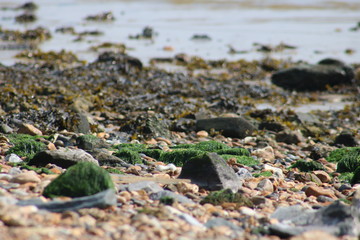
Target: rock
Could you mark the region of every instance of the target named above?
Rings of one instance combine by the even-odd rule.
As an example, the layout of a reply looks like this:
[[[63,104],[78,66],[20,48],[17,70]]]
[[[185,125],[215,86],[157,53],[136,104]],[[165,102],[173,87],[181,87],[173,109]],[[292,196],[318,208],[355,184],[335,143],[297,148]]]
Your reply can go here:
[[[182,194],[191,193],[197,193],[199,191],[199,187],[197,185],[188,183],[186,182],[180,182],[176,184],[177,191]]]
[[[1,123],[0,126],[0,132],[3,133],[8,134],[13,132],[14,131],[11,127],[4,123]]]
[[[161,165],[157,165],[156,168],[157,171],[162,171],[160,172],[165,171],[174,171],[176,170],[176,166],[175,165],[170,163],[170,164],[165,165],[167,166]]]
[[[20,157],[15,154],[12,153],[10,154],[5,157],[5,161],[12,163],[19,163],[24,161],[20,158]]]
[[[219,226],[226,226],[230,228],[230,229],[234,231],[238,231],[242,232],[244,230],[241,227],[237,226],[231,222],[226,220],[223,218],[218,217],[216,218],[212,218],[208,220],[205,224],[206,227],[209,228],[213,228]]]
[[[301,133],[297,131],[285,131],[277,133],[275,138],[277,142],[283,142],[289,144],[297,144],[304,141],[304,139]]]
[[[284,179],[284,175],[282,170],[280,168],[274,167],[270,165],[266,164],[264,164],[263,169],[266,171],[270,171],[272,172],[274,177],[281,179]]]
[[[50,163],[58,166],[63,168],[67,168],[79,162],[90,162],[94,164],[99,165],[98,161],[94,159],[91,155],[83,150],[79,149],[75,149],[61,148],[63,149],[53,150],[54,151],[49,150],[43,151],[38,153],[30,160],[28,164],[31,165],[41,166],[45,166]]]
[[[353,133],[346,131],[342,131],[335,139],[334,144],[337,145],[343,145],[349,147],[354,147],[358,145],[358,144],[355,138],[354,134],[351,134]]]
[[[245,168],[239,168],[237,172],[236,173],[240,180],[244,180],[248,179],[253,178],[253,177],[250,171]]]
[[[27,183],[37,183],[41,182],[40,178],[36,175],[38,174],[33,171],[29,171],[27,172],[23,172],[12,177],[11,182],[22,184]]]
[[[229,188],[235,192],[239,189],[241,184],[239,179],[233,170],[226,162],[224,159],[215,153],[209,153],[203,155],[197,156],[191,159],[184,164],[179,178],[190,179],[192,183],[197,184],[200,188],[204,188],[210,190],[217,190]]]
[[[305,232],[297,236],[290,238],[290,240],[313,240],[320,239],[333,240],[337,240],[337,238],[328,233],[324,231],[318,230],[311,230],[306,232]]]
[[[150,199],[155,200],[159,200],[163,198],[171,198],[180,203],[186,203],[184,204],[190,203],[194,203],[193,201],[186,197],[175,193],[167,190],[163,190],[158,192],[150,194]]]
[[[122,53],[110,52],[107,51],[98,56],[97,62],[101,63],[106,62],[113,64],[124,65],[125,67],[125,69],[133,68],[137,70],[141,70],[143,66],[143,65],[140,60],[136,58]]]
[[[345,236],[343,235],[357,236],[360,232],[360,224],[358,220],[358,212],[352,210],[354,206],[349,206],[344,204],[339,201],[335,201],[335,202],[316,211],[312,210],[306,209],[298,205],[287,207],[280,207],[270,216],[273,218],[277,218],[280,223],[270,225],[270,232],[278,236],[285,238],[301,234],[308,231],[315,230],[321,230],[326,232],[335,236]]]
[[[313,196],[317,197],[321,195],[329,197],[333,199],[337,199],[333,191],[329,189],[325,189],[320,187],[314,186],[310,186],[305,190],[305,194],[309,197],[309,196]]]
[[[21,124],[20,124],[19,128],[17,132],[17,133],[28,134],[33,136],[37,135],[41,136],[42,134],[42,132],[38,129],[32,125],[31,124],[27,124],[23,123]]]
[[[132,165],[128,163],[127,163],[123,160],[122,159],[111,154],[108,150],[104,149],[95,149],[89,152],[98,162],[100,166],[120,167],[129,167]]]
[[[277,132],[283,131],[285,129],[284,126],[279,123],[275,122],[261,122],[259,125],[259,129],[261,130],[265,129],[270,131]]]
[[[251,198],[252,203],[257,206],[263,204],[267,203],[266,202],[266,198],[263,196],[255,196]]]
[[[321,195],[317,197],[317,201],[323,203],[329,202],[333,202],[336,201],[332,198],[322,195]]]
[[[325,90],[327,86],[333,86],[341,84],[351,84],[351,82],[354,77],[354,73],[353,69],[349,66],[340,61],[332,59],[325,59],[314,65],[307,65],[295,67],[287,69],[281,70],[273,74],[271,79],[272,83],[286,89],[301,91],[308,91]]]
[[[255,127],[249,122],[243,118],[239,117],[235,118],[216,118],[204,119],[200,119],[196,121],[196,127],[197,131],[204,130],[209,132],[212,129],[219,131],[225,136],[227,137],[244,138],[252,133],[255,129]]]
[[[114,187],[111,177],[107,171],[94,164],[90,162],[80,162],[75,165],[71,167],[64,173],[59,176],[50,183],[44,190],[43,195],[46,197],[66,196],[71,197],[79,197],[92,195],[107,189],[113,189]]]
[[[158,184],[152,181],[141,181],[139,182],[131,183],[127,185],[123,186],[120,187],[128,190],[126,191],[135,191],[144,190],[150,194],[150,193],[154,193],[158,192],[163,191],[163,188],[158,185]]]
[[[83,135],[76,138],[76,145],[80,148],[84,150],[88,150],[90,151],[95,149],[96,148],[109,148],[110,146],[110,144],[108,144],[103,140],[93,135],[89,135],[89,134],[87,135]]]
[[[267,146],[267,147],[255,150],[251,153],[252,155],[257,157],[264,161],[273,161],[275,158],[275,156],[273,148],[271,146]]]
[[[185,221],[189,224],[193,226],[203,227],[203,224],[202,224],[195,218],[188,214],[184,213],[173,207],[169,206],[164,206],[165,210],[171,214],[176,216]]]
[[[208,132],[203,130],[199,131],[196,133],[197,138],[198,137],[202,137],[205,138],[209,136]]]
[[[331,178],[329,174],[324,171],[320,170],[312,172],[322,181],[320,182],[327,183],[331,181]]]
[[[221,205],[225,203],[233,203],[237,205],[238,206],[242,206],[253,207],[253,204],[250,199],[243,194],[239,192],[233,193],[231,189],[223,189],[225,190],[215,191],[210,193],[199,203],[204,204],[205,204],[209,203],[213,205]]]
[[[44,203],[37,201],[38,202],[20,201],[16,204],[22,206],[29,205],[34,205],[38,208],[53,212],[57,212],[74,211],[84,208],[105,208],[116,205],[117,201],[116,196],[114,189],[108,189],[97,193],[93,195],[82,197],[73,198],[72,200],[68,201],[61,201],[57,200]]]
[[[258,188],[265,192],[270,192],[271,194],[274,190],[274,187],[272,183],[269,179],[264,179],[262,180],[258,183],[257,188]]]

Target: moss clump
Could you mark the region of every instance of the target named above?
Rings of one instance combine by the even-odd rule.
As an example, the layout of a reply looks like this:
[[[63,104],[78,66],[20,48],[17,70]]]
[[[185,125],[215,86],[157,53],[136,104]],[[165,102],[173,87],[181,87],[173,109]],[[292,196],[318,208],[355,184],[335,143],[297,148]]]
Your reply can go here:
[[[320,163],[315,161],[313,161],[297,160],[291,167],[292,168],[297,168],[301,171],[304,172],[308,172],[318,170],[325,170],[324,166]]]
[[[129,143],[121,143],[123,144],[119,144],[114,147],[119,150],[127,149],[138,152],[142,151],[147,149],[147,146],[145,144]]]
[[[230,155],[247,156],[250,156],[250,152],[247,149],[243,148],[232,148],[228,149],[223,149],[215,151],[217,154],[221,155],[225,154]]]
[[[215,152],[219,150],[230,149],[232,148],[223,143],[215,141],[203,141],[205,142],[201,142],[194,145],[194,148],[202,151]]]
[[[165,205],[171,205],[175,202],[174,198],[167,196],[160,198],[160,203],[164,204]]]
[[[263,171],[265,172],[255,173],[252,175],[257,178],[258,177],[271,177],[272,176],[272,172],[270,171]]]
[[[7,155],[13,153],[21,157],[25,157],[29,159],[31,158],[37,153],[46,149],[46,145],[41,142],[35,140],[38,138],[40,138],[40,136],[32,136],[24,134],[12,134],[8,135],[10,142],[15,145],[7,151]]]
[[[128,163],[133,164],[139,164],[143,163],[142,158],[141,160],[140,154],[136,151],[134,151],[128,148],[124,148],[120,150],[119,150],[115,153],[115,157],[116,156],[120,158]]]
[[[341,182],[345,182],[350,183],[350,182],[354,175],[354,173],[350,172],[344,172],[346,173],[341,173],[338,178]]]
[[[141,150],[140,152],[146,155],[147,156],[148,156],[155,159],[159,159],[162,153],[162,150],[158,149],[144,149],[146,150]]]
[[[75,197],[79,197],[92,195],[110,188],[115,188],[110,175],[110,174],[100,167],[92,163],[88,162],[80,162],[75,165],[68,168],[66,172],[62,174],[54,180],[44,189],[43,196],[51,198],[60,196]]]
[[[338,162],[342,160],[345,157],[349,155],[358,154],[360,154],[360,147],[345,147],[347,148],[342,148],[332,151],[326,159],[330,162]]]
[[[34,171],[39,174],[45,173],[46,174],[55,174],[47,168],[43,167],[41,167],[39,168],[27,165],[27,163],[25,162],[21,162],[19,163],[7,163],[11,166],[15,167],[19,167],[21,169],[25,169]]]
[[[249,166],[258,165],[259,163],[260,162],[252,157],[248,156],[240,156],[234,155],[222,154],[224,155],[219,155],[226,160],[229,160],[231,158],[235,158],[237,163],[243,165]]]
[[[123,174],[125,173],[115,168],[106,168],[105,170],[109,173],[119,174]]]
[[[337,172],[343,173],[344,172],[354,172],[357,167],[360,166],[360,152],[355,152],[351,151],[344,155],[338,163],[337,168]]]
[[[199,203],[203,204],[208,203],[215,205],[220,205],[224,203],[236,203],[240,206],[247,206],[252,208],[253,204],[250,199],[246,198],[246,197],[239,193],[233,193],[230,189],[227,189],[223,190],[212,192],[207,196]]]
[[[176,150],[169,152],[163,152],[158,160],[163,162],[166,163],[172,163],[177,166],[183,166],[183,164],[192,158],[201,155],[205,154],[206,152],[194,149],[178,149],[180,150]]]
[[[180,145],[172,146],[171,149],[185,149],[194,148],[195,144],[178,144]]]
[[[85,150],[90,150],[97,146],[101,145],[102,142],[101,139],[100,139],[95,136],[90,134],[85,134],[87,135],[84,135],[77,137],[76,142],[78,147]]]
[[[360,166],[358,166],[355,171],[354,170],[353,177],[351,179],[350,183],[353,185],[359,183],[360,183]]]

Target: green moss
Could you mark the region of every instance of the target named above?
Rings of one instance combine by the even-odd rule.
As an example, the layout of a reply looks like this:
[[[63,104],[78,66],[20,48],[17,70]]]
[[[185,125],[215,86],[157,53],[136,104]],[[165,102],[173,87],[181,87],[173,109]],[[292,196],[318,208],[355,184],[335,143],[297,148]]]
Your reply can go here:
[[[39,168],[27,165],[27,163],[25,162],[21,162],[19,163],[7,163],[11,166],[15,167],[19,167],[21,169],[25,169],[34,171],[39,174],[45,173],[46,174],[55,174],[47,168],[43,167],[41,167]]]
[[[41,142],[35,140],[41,137],[39,136],[32,136],[25,134],[9,134],[7,137],[14,146],[10,148],[7,152],[7,154],[9,154],[13,153],[21,157],[25,157],[29,159],[31,158],[37,153],[46,149],[46,145]]]
[[[337,166],[337,172],[341,172],[339,173],[346,172],[354,172],[357,167],[360,166],[360,153],[355,151],[351,151],[344,155],[338,163]]]
[[[224,154],[223,155],[219,155],[226,160],[229,160],[231,158],[235,158],[237,163],[240,164],[248,166],[258,165],[259,163],[260,162],[252,157],[246,156],[240,156]]]
[[[230,155],[247,156],[250,156],[250,154],[248,150],[244,148],[232,148],[228,149],[223,149],[215,151],[217,154],[221,155],[225,154]]]
[[[125,173],[115,168],[106,168],[105,170],[109,173],[119,174],[123,174]]]
[[[131,164],[139,164],[143,163],[142,158],[141,160],[140,154],[136,151],[132,150],[128,148],[124,148],[120,150],[119,150],[115,153],[115,157],[116,156],[127,162]]]
[[[343,174],[342,172],[338,178],[341,182],[343,182],[350,183],[350,182],[354,175],[354,173],[350,172],[344,172]]]
[[[164,204],[165,205],[171,205],[175,202],[174,198],[167,196],[160,198],[160,203]]]
[[[87,196],[92,195],[110,188],[115,188],[110,175],[110,174],[100,167],[92,163],[88,162],[80,162],[75,165],[68,168],[66,172],[62,174],[50,183],[44,190],[43,195],[46,197],[51,197],[51,198],[59,196],[78,197]]]
[[[360,166],[358,166],[354,172],[353,177],[351,179],[350,183],[353,185],[359,183],[360,183]]]
[[[214,152],[227,149],[231,149],[232,148],[223,143],[215,141],[205,141],[195,144],[181,144],[176,146],[170,147],[173,149],[193,149],[210,152]]]
[[[291,167],[292,168],[297,168],[301,171],[304,172],[308,172],[318,170],[325,170],[324,166],[320,163],[315,161],[313,161],[297,160]]]
[[[270,171],[263,171],[265,172],[255,173],[252,175],[257,178],[258,177],[271,177],[272,176],[272,172]]]
[[[195,144],[178,144],[180,145],[172,146],[171,149],[185,149],[194,148]]]
[[[215,205],[220,205],[224,203],[236,203],[240,205],[241,206],[245,206],[252,207],[253,203],[247,198],[241,194],[239,193],[234,193],[229,189],[224,189],[226,190],[222,190],[209,193],[209,195],[204,198],[200,203],[202,204],[209,203]]]
[[[138,152],[143,150],[147,149],[147,146],[145,144],[129,143],[121,143],[123,144],[119,144],[114,147],[119,150],[126,149],[127,149]]]
[[[353,202],[349,200],[344,198],[339,198],[339,202],[340,201],[349,205],[353,204],[351,203]]]
[[[155,159],[159,159],[161,155],[162,151],[163,150],[157,149],[144,149],[146,150],[141,150],[140,152],[146,155],[147,156],[148,156]]]
[[[206,152],[194,149],[178,149],[180,150],[176,150],[169,152],[163,152],[158,160],[165,163],[172,163],[177,166],[183,166],[183,164],[192,158],[197,156],[205,154]]]
[[[295,192],[299,192],[300,190],[296,188],[290,188],[290,191]]]
[[[347,148],[342,148],[332,151],[326,159],[330,162],[338,162],[342,160],[342,159],[348,155],[352,155],[356,153],[360,154],[360,147],[345,147]]]

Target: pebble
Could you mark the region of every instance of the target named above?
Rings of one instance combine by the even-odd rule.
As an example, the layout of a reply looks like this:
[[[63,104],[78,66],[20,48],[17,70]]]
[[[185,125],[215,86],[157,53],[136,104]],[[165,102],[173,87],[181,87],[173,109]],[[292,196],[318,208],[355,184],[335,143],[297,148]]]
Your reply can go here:
[[[332,198],[333,199],[337,199],[334,193],[335,192],[330,189],[325,189],[321,187],[313,186],[309,186],[305,191],[306,196],[313,196],[317,197],[322,195],[328,197]]]
[[[320,170],[316,171],[313,171],[314,174],[320,179],[322,183],[329,183],[331,180],[331,178],[329,174],[324,171]]]
[[[197,137],[201,137],[205,138],[209,136],[209,133],[207,131],[201,130],[202,131],[198,131],[196,134]]]
[[[34,136],[38,135],[41,136],[43,135],[41,131],[42,130],[40,130],[34,126],[30,124],[22,123],[24,124],[21,124],[17,132],[20,133],[24,134],[28,134]]]
[[[271,194],[274,190],[274,188],[273,183],[268,179],[266,178],[262,180],[258,183],[257,188],[261,189],[261,191],[266,192],[270,192]]]
[[[20,158],[20,157],[13,153],[11,154],[10,154],[5,157],[5,161],[13,163],[19,163],[24,161]]]
[[[255,156],[262,160],[262,161],[269,162],[273,161],[275,158],[274,150],[271,146],[267,146],[267,147],[255,150],[250,154],[254,156]]]
[[[11,180],[11,182],[22,184],[27,183],[40,183],[41,181],[37,174],[33,171],[27,171],[29,172],[25,172],[15,175]]]

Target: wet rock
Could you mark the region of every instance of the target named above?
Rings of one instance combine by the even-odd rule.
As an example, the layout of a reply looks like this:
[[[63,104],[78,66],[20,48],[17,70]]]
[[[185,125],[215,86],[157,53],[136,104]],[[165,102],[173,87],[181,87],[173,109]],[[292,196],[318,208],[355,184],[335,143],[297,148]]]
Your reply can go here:
[[[276,134],[276,138],[275,138],[277,142],[283,142],[289,144],[297,144],[303,141],[304,141],[304,139],[301,133],[297,131],[284,131]]]
[[[31,136],[40,135],[41,137],[42,133],[39,129],[34,126],[30,124],[26,124],[24,123],[20,125],[18,130],[17,132],[19,133],[33,135]]]
[[[141,34],[138,34],[134,36],[129,36],[130,39],[153,39],[155,36],[156,35],[155,32],[152,27],[146,26],[143,30]]]
[[[308,65],[295,67],[278,71],[272,75],[272,83],[286,89],[301,91],[305,91],[309,90],[313,91],[320,90],[325,90],[327,86],[333,86],[341,84],[350,84],[354,76],[353,70],[350,66],[346,65],[342,62],[334,59],[325,59],[314,65]]]
[[[179,178],[190,179],[192,183],[196,184],[200,187],[210,190],[217,190],[229,188],[235,192],[240,188],[240,181],[238,177],[235,173],[233,169],[228,165],[224,159],[215,153],[209,153],[201,156],[198,156],[191,159],[184,164]]]
[[[207,41],[212,39],[207,35],[205,34],[196,34],[194,35],[193,35],[191,39],[194,40],[207,40]]]
[[[33,2],[27,2],[17,7],[17,9],[21,9],[29,11],[33,11],[37,9],[38,8],[37,4],[36,4]]]
[[[124,64],[126,69],[131,68],[135,68],[139,70],[141,70],[143,66],[140,60],[134,57],[132,57],[128,55],[120,53],[109,52],[105,52],[98,56],[97,62],[103,63],[118,64]]]
[[[153,200],[159,200],[163,198],[171,198],[175,201],[179,202],[180,203],[185,203],[185,204],[189,203],[193,203],[193,201],[186,197],[175,193],[171,191],[165,190],[164,190],[150,194],[150,198]]]
[[[259,129],[261,130],[265,129],[270,131],[279,132],[284,130],[285,128],[284,126],[279,123],[275,122],[261,122],[259,125]]]
[[[354,147],[358,145],[358,144],[355,138],[354,134],[351,134],[353,133],[346,131],[342,131],[335,139],[334,144],[337,145],[343,145],[349,147]]]
[[[114,21],[115,19],[115,18],[112,12],[110,11],[111,12],[106,12],[95,15],[93,15],[86,17],[86,20],[91,21]]]
[[[219,131],[225,136],[227,137],[244,138],[252,133],[255,129],[255,128],[250,122],[243,118],[239,117],[235,118],[216,118],[204,119],[200,119],[196,121],[196,128],[198,131],[202,130],[209,131],[212,129]]]
[[[85,208],[105,208],[116,205],[117,200],[116,199],[116,195],[114,189],[108,189],[89,196],[73,198],[72,200],[68,201],[61,201],[57,200],[44,203],[39,201],[32,202],[30,201],[20,201],[16,204],[22,206],[30,205],[34,205],[38,208],[53,212],[57,212],[74,211]]]
[[[17,163],[22,162],[24,161],[18,156],[17,155],[12,153],[13,154],[10,154],[5,157],[5,161],[13,163]]]
[[[96,164],[94,165],[99,165],[98,161],[95,159],[88,153],[81,149],[75,149],[61,148],[63,149],[54,150],[52,151],[48,150],[37,153],[29,162],[28,164],[31,165],[41,166],[45,166],[50,163],[58,166],[63,168],[67,168],[79,162],[90,162]]]
[[[122,159],[111,154],[108,150],[104,149],[95,149],[89,152],[98,162],[100,166],[120,167],[129,167],[132,165],[128,163],[127,163],[123,160]]]
[[[107,171],[94,164],[90,162],[80,162],[75,165],[71,167],[64,173],[59,176],[48,185],[46,187],[44,190],[43,195],[47,197],[65,196],[72,197],[79,197],[92,195],[107,189],[114,189],[114,185],[112,181],[111,177]]]
[[[15,17],[16,22],[21,23],[26,23],[35,22],[37,19],[36,15],[35,15],[31,13],[25,13],[20,15],[19,15]]]
[[[348,206],[338,201],[336,201],[329,206],[316,210],[318,211],[306,209],[298,205],[287,207],[279,207],[270,217],[278,219],[280,223],[271,225],[270,228],[271,233],[285,238],[301,234],[307,231],[314,230],[321,230],[336,236],[341,236],[345,235],[358,236],[360,227],[360,224],[358,220],[358,212],[352,210],[352,206]]]

